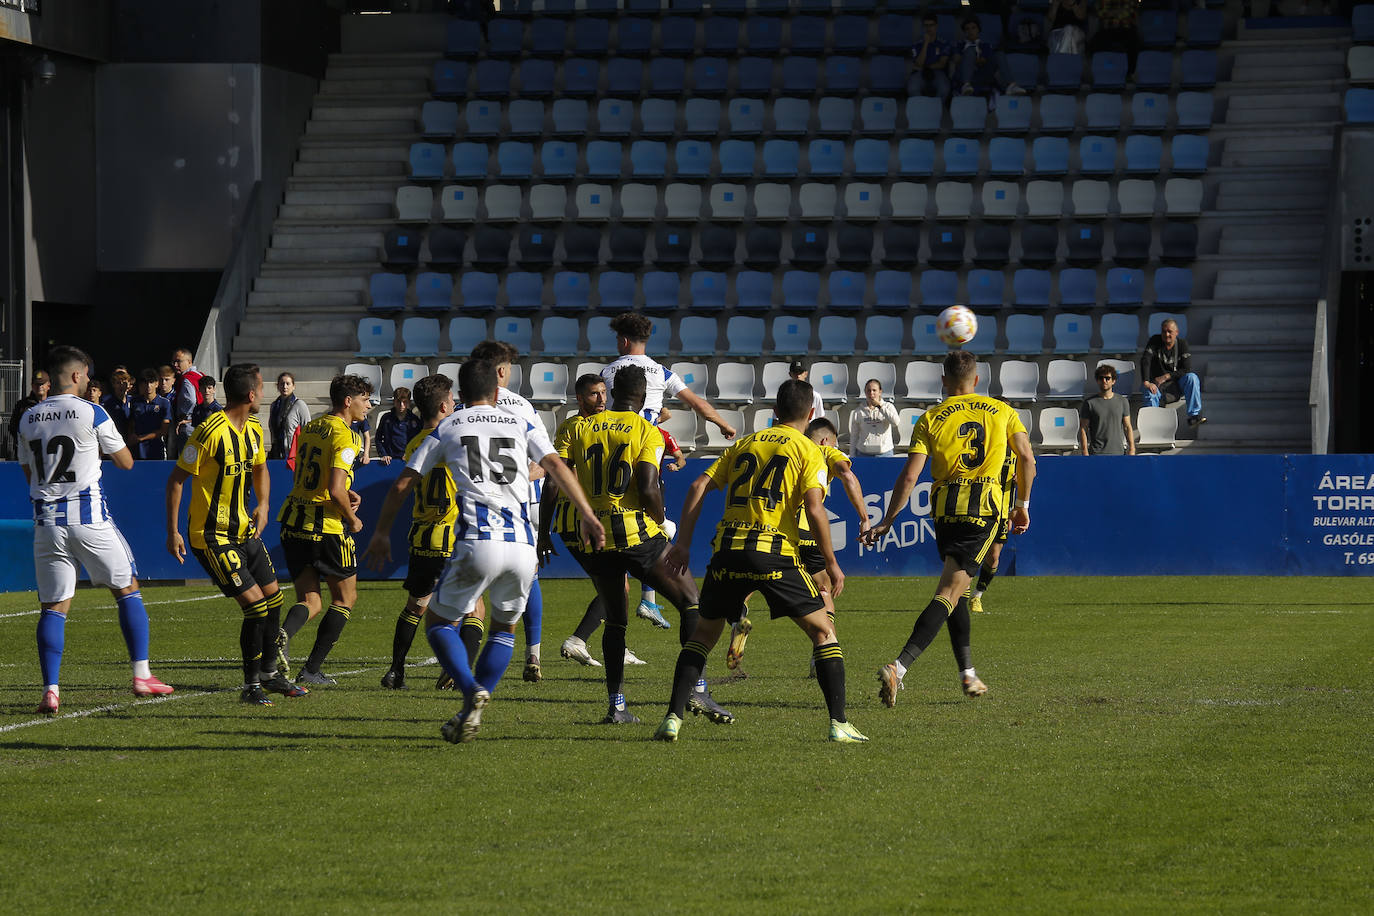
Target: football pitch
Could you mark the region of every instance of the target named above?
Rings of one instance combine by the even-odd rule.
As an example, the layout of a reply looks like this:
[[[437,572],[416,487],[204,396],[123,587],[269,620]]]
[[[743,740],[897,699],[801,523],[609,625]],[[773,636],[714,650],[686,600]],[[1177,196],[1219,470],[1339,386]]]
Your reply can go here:
[[[974,662],[991,691],[975,701],[962,697],[944,632],[911,670],[894,710],[877,701],[875,670],[898,652],[935,583],[926,579],[851,579],[838,604],[851,719],[871,740],[865,745],[830,745],[820,690],[806,677],[809,645],[795,626],[757,609],[740,679],[726,679],[723,644],[710,657],[714,695],[738,717],[727,727],[688,717],[676,746],[649,741],[667,700],[679,636],[632,620],[628,645],[649,664],[627,669],[626,696],[643,725],[599,726],[606,704],[601,672],[558,657],[592,590],[584,579],[545,582],[544,682],[520,681],[523,637],[474,743],[454,747],[440,740],[439,727],[459,706],[455,694],[432,689],[437,670],[422,632],[415,642],[407,691],[381,689],[402,592],[396,583],[364,583],[352,620],[326,667],[340,683],[266,709],[238,704],[237,608],[205,587],[147,587],[154,673],[178,689],[171,699],[136,701],[109,592],[82,589],[68,623],[61,714],[51,721],[32,713],[39,698],[33,593],[0,595],[0,833],[6,910],[146,912],[1032,912],[1370,912],[1374,891],[1374,580],[1250,578],[1008,578],[996,581],[973,625]],[[312,622],[294,642],[302,658],[315,635]]]

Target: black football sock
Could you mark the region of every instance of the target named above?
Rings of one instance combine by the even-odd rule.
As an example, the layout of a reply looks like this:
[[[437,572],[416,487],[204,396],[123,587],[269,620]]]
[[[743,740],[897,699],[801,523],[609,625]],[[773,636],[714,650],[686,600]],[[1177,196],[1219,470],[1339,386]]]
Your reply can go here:
[[[391,665],[391,670],[400,672],[404,669],[406,658],[412,645],[423,611],[419,609],[412,610],[407,607],[400,612],[397,619],[393,640],[393,653]]]
[[[685,716],[687,702],[692,691],[700,678],[705,667],[709,650],[701,643],[689,641],[682,647],[676,664],[669,712],[676,715],[680,718]]]
[[[288,610],[283,627],[285,629],[288,640],[293,638],[309,620],[309,609],[304,603],[297,603]]]
[[[951,645],[959,671],[963,671],[972,667],[971,656],[971,619],[969,607],[969,597],[965,595],[959,599],[948,619],[948,629]]]
[[[813,652],[817,679],[826,702],[830,718],[840,722],[846,722],[846,683],[843,656],[840,645],[836,642],[814,647]]]
[[[680,611],[679,636],[680,646],[685,648],[692,637],[700,619],[699,608],[697,604],[693,604]]]
[[[905,667],[910,667],[918,656],[929,646],[952,611],[952,607],[948,600],[937,595],[920,614],[913,628],[912,633],[898,657],[898,661]]]
[[[586,643],[605,619],[605,607],[599,595],[589,603],[581,620],[572,635]]]
[[[325,613],[319,626],[315,643],[305,665],[305,669],[313,674],[319,673],[323,663],[342,633],[351,613],[351,608],[339,605],[330,605]]]
[[[245,686],[259,683],[258,672],[262,648],[262,629],[265,623],[267,599],[263,598],[242,608],[243,617],[240,634],[240,643]]]
[[[485,623],[483,619],[470,615],[465,617],[459,631],[460,638],[466,651],[471,666],[475,665],[485,633]]]
[[[282,593],[278,591],[265,599],[267,612],[261,635],[261,657],[259,661],[262,680],[267,680],[276,675],[276,644],[281,625],[281,611],[284,601]]]
[[[975,588],[975,591],[979,593],[985,592],[989,587],[994,577],[996,576],[998,567],[995,565],[985,564],[981,569]]]
[[[626,643],[626,624],[607,621],[603,631],[602,642],[603,660],[607,690],[610,695],[622,694]]]

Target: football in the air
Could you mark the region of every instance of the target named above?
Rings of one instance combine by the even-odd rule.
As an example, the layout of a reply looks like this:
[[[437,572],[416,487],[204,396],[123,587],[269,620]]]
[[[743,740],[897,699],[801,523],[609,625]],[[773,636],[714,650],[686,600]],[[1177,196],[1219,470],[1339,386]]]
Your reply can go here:
[[[977,318],[969,308],[961,305],[954,305],[943,310],[936,319],[936,333],[940,340],[950,347],[959,347],[973,339],[977,332]]]

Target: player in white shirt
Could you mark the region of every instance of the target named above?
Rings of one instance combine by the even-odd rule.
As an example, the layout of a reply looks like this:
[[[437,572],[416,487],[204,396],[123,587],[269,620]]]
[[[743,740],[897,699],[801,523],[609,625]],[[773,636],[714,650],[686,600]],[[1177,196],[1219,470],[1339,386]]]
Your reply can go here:
[[[537,568],[536,531],[529,502],[529,463],[542,467],[577,508],[584,535],[598,548],[604,545],[604,532],[575,477],[557,455],[541,423],[530,423],[498,409],[497,375],[492,362],[472,358],[461,367],[458,380],[465,408],[448,416],[414,452],[384,501],[375,531],[364,557],[376,569],[390,563],[390,529],[410,489],[440,462],[448,466],[460,506],[454,546],[425,614],[426,635],[445,671],[465,694],[464,708],[440,729],[444,739],[454,743],[470,741],[478,731],[481,714],[513,656],[516,622],[521,618]],[[468,653],[455,623],[471,613],[483,592],[490,593],[492,632],[471,670]]]
[[[691,391],[681,377],[645,354],[653,328],[651,320],[642,314],[627,311],[611,319],[610,326],[617,336],[616,340],[619,357],[601,372],[608,389],[612,390],[615,377],[620,368],[631,365],[643,368],[646,380],[646,395],[641,415],[656,425],[666,418],[663,404],[665,397],[676,397],[707,421],[716,425],[727,440],[735,438],[736,430],[726,422],[709,402]],[[671,627],[656,601],[656,594],[652,588],[643,585],[640,602],[635,615],[665,629]]]
[[[133,667],[133,693],[139,697],[170,694],[174,690],[149,672],[148,619],[140,592],[132,553],[109,513],[101,486],[101,452],[108,454],[119,468],[129,470],[134,461],[112,419],[102,407],[85,400],[90,364],[89,356],[75,347],[54,347],[48,358],[51,394],[21,416],[18,433],[20,459],[34,510],[34,557],[40,613],[36,639],[45,691],[37,712],[55,715],[60,704],[59,679],[66,624],[81,565],[85,567],[92,583],[108,587],[116,600],[119,621]]]

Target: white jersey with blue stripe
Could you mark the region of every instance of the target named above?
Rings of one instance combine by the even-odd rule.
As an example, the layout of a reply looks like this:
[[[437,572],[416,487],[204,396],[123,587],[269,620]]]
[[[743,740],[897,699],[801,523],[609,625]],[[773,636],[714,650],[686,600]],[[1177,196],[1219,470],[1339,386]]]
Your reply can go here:
[[[646,381],[646,393],[641,415],[652,423],[657,425],[665,397],[675,396],[688,387],[682,378],[653,359],[641,353],[621,356],[605,368],[601,374],[607,386],[608,394],[613,386],[615,376],[620,369],[629,366],[638,366],[644,369]]]
[[[18,442],[21,464],[28,470],[30,494],[36,526],[106,525],[111,519],[101,487],[101,453],[112,454],[127,446],[112,419],[102,407],[71,394],[52,395],[23,413],[18,430]]]
[[[414,450],[406,467],[423,477],[438,464],[446,464],[454,482],[459,509],[455,535],[457,540],[493,540],[535,545],[536,526],[529,502],[530,488],[528,466],[554,453],[553,446],[539,420],[531,422],[489,405],[477,405],[457,411],[447,418]]]

